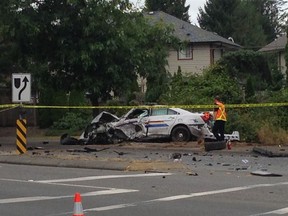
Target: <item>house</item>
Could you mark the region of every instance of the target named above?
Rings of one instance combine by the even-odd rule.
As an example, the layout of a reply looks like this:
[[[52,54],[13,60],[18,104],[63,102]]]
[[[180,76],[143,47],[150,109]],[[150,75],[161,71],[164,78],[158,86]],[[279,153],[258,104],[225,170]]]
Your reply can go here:
[[[227,39],[220,36],[215,33],[204,30],[190,23],[186,22],[166,13],[160,11],[144,13],[144,15],[152,24],[156,22],[161,22],[164,24],[172,26],[174,29],[174,35],[178,38],[183,42],[187,42],[187,45],[179,50],[175,50],[171,49],[169,53],[167,70],[172,74],[176,73],[180,66],[182,74],[198,74],[202,72],[206,68],[213,64],[222,57],[223,53],[234,50],[237,50],[241,48],[241,46],[235,43],[232,38]]]
[[[260,49],[259,52],[272,53],[277,53],[278,59],[277,64],[278,62],[278,67],[281,72],[284,76],[286,79],[286,70],[287,70],[285,58],[285,47],[287,43],[287,36],[288,35],[284,34],[283,35],[279,37],[272,42]]]

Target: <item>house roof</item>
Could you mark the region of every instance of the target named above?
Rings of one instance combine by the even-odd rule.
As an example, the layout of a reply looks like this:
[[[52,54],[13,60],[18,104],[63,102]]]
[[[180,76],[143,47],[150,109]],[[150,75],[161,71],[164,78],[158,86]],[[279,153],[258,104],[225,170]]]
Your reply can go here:
[[[158,22],[162,22],[168,25],[173,25],[174,31],[175,29],[174,35],[182,41],[188,41],[192,43],[206,43],[215,42],[213,43],[219,42],[225,45],[231,46],[236,48],[240,48],[240,45],[237,44],[232,41],[220,36],[215,33],[204,30],[190,23],[186,22],[166,13],[161,11],[155,11],[151,12],[147,12],[143,15],[148,18],[153,23]]]
[[[272,42],[265,46],[258,51],[262,52],[267,52],[276,51],[280,51],[284,50],[287,43],[287,35],[285,34],[281,36],[276,39]]]

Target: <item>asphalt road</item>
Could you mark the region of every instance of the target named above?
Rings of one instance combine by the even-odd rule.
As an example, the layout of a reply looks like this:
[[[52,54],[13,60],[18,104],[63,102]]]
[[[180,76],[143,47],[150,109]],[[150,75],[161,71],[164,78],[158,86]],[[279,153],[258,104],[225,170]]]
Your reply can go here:
[[[181,215],[230,216],[281,215],[288,214],[288,188],[287,169],[282,177],[267,177],[251,175],[247,170],[230,171],[213,168],[197,169],[198,175],[190,175],[180,171],[160,173],[154,172],[129,172],[92,169],[83,169],[52,167],[0,164],[1,177],[0,182],[0,209],[1,215],[17,216],[22,215],[49,216],[72,215],[74,204],[73,199],[76,192],[80,192],[85,215],[134,216],[156,216],[163,215],[170,216]]]
[[[249,145],[233,144],[232,150],[205,152],[202,147],[193,142],[177,144],[173,143],[126,143],[115,145],[63,146],[59,144],[59,139],[33,138],[28,141],[28,152],[22,155],[15,154],[14,137],[1,137],[0,145],[0,215],[18,216],[22,215],[49,216],[72,215],[74,204],[73,200],[75,192],[80,192],[85,215],[134,216],[184,215],[227,216],[284,215],[288,215],[288,172],[287,168],[288,157],[268,157],[257,154],[252,151],[253,147]],[[281,148],[281,152],[286,152],[286,148]]]

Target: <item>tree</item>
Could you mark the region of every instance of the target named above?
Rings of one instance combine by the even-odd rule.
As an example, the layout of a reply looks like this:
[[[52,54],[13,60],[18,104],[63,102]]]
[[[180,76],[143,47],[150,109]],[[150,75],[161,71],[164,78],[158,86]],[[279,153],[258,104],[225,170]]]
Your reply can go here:
[[[233,33],[235,29],[234,23],[236,18],[235,16],[235,12],[239,5],[241,1],[242,0],[207,0],[204,6],[204,9],[200,8],[199,7],[199,12],[197,20],[201,28],[218,34],[221,36],[226,38],[234,36]]]
[[[7,1],[1,1],[0,4],[0,86],[9,86],[8,83],[7,77],[9,73],[16,72],[20,70],[17,65],[16,58],[18,54],[17,52],[17,48],[16,44],[12,41],[10,36],[14,33],[10,31],[10,29],[11,19],[7,19],[7,17],[11,18],[11,14],[9,11],[10,5],[10,1],[6,0]]]
[[[265,90],[272,85],[272,77],[266,60],[262,54],[260,53],[249,50],[241,50],[239,51],[233,52],[225,54],[217,63],[222,66],[226,69],[230,77],[232,77],[237,80],[238,84],[246,88],[248,84],[249,91],[251,88],[253,85],[253,91],[261,91]],[[248,78],[249,82],[247,84]],[[252,96],[251,94],[248,96]]]
[[[267,42],[269,42],[273,41],[276,37],[278,35],[284,32],[285,30],[285,19],[287,15],[287,11],[282,7],[287,3],[287,0],[255,0],[251,1],[247,0],[245,1],[253,4],[256,9],[256,11],[260,13],[261,15],[261,23],[265,34],[267,38]]]
[[[168,49],[176,40],[172,35],[172,29],[165,26],[150,26],[141,13],[131,12],[131,6],[128,1],[114,0],[115,1],[97,0],[86,1],[82,0],[69,1],[63,0],[56,1],[52,0],[40,1],[21,1],[23,5],[17,5],[20,10],[16,10],[15,15],[14,29],[16,33],[14,39],[19,44],[23,58],[23,65],[31,69],[31,65],[41,65],[44,70],[33,71],[35,77],[39,77],[39,82],[42,88],[54,86],[54,88],[69,91],[75,89],[86,90],[89,94],[92,105],[96,106],[108,100],[113,92],[113,97],[126,97],[138,87],[136,82],[138,76],[147,77],[157,74],[159,68],[165,68]]]
[[[162,11],[178,18],[185,21],[189,22],[189,15],[188,13],[190,6],[191,5],[185,6],[186,2],[186,0],[145,0],[145,10],[148,11]]]
[[[201,28],[215,32],[220,35],[227,38],[232,37],[236,43],[240,44],[248,48],[254,49],[256,50],[274,39],[277,34],[282,31],[283,21],[286,13],[281,9],[286,0],[246,0],[237,0],[233,1],[229,0],[208,0],[204,6],[204,9],[200,8],[199,10],[198,19]]]
[[[231,77],[225,67],[215,64],[209,68],[204,71],[203,74],[194,74],[187,77],[182,75],[180,71],[179,71],[172,77],[169,90],[164,93],[161,98],[163,103],[172,104],[198,104],[211,104],[211,102],[216,95],[221,95],[221,99],[222,99],[227,103],[239,103],[241,99],[241,89],[235,79]]]
[[[285,49],[285,55],[286,69],[286,87],[288,87],[288,42],[287,43]],[[287,41],[288,41],[288,25],[287,23],[286,31]]]
[[[235,11],[234,16],[234,23],[233,21],[234,30],[231,34],[235,41],[236,42],[242,45],[246,48],[248,48],[256,51],[257,50],[267,44],[267,36],[264,31],[263,24],[263,19],[261,14],[257,9],[256,5],[255,5],[251,3],[253,1],[247,1],[245,0],[240,3]],[[246,36],[249,35],[249,37]]]

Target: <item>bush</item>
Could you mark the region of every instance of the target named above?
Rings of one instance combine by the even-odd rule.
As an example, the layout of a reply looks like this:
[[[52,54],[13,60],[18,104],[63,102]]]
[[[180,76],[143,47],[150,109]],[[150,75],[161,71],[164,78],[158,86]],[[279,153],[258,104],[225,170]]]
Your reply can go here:
[[[67,113],[71,113],[71,109],[70,111],[68,107],[71,106],[87,106],[87,100],[86,100],[83,92],[73,91],[68,94],[66,92],[51,88],[46,88],[45,90],[41,91],[40,104],[40,105],[55,106],[63,106],[66,108],[60,109],[40,109],[39,112],[39,124],[40,128],[48,128],[55,124],[59,124],[57,122],[65,120],[67,117]],[[74,110],[72,115],[73,115],[78,112],[79,113],[79,117],[82,115],[87,116],[85,115],[90,115],[90,118],[92,118],[92,112],[89,110],[83,110],[78,111]],[[61,127],[65,125],[60,126]]]
[[[161,102],[164,104],[180,104],[184,105],[189,104],[213,104],[213,99],[216,95],[220,95],[223,101],[227,103],[236,103],[241,101],[242,97],[242,91],[235,79],[229,77],[224,67],[218,65],[214,65],[208,69],[201,75],[193,75],[186,77],[178,73],[172,77],[169,90],[161,96]]]
[[[69,129],[78,130],[85,128],[85,127],[87,124],[87,118],[88,116],[84,116],[82,113],[76,112],[78,113],[72,112],[67,112],[62,118],[55,122],[53,124],[52,128],[56,129],[65,130]],[[90,117],[90,114],[89,116]]]
[[[227,124],[225,131],[225,133],[231,133],[234,131],[239,131],[241,141],[250,142],[258,142],[257,131],[260,126],[261,119],[256,119],[255,121],[255,115],[254,117],[255,110],[251,109],[230,109],[232,110],[228,110],[227,115],[228,119]]]
[[[262,126],[257,132],[257,134],[259,141],[261,144],[270,145],[287,145],[288,143],[288,131],[278,127],[276,127],[269,122],[265,122]]]

